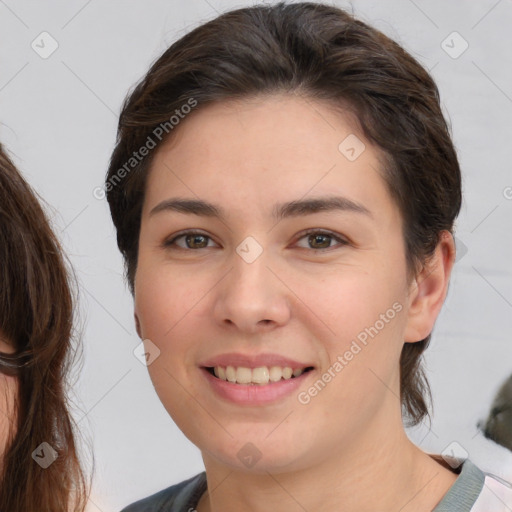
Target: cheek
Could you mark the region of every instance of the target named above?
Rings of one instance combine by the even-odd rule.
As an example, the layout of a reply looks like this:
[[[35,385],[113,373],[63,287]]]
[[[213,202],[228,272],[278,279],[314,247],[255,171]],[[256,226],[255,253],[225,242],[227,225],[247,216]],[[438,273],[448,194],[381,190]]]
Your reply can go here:
[[[331,377],[326,374],[326,378],[336,382],[330,389],[335,394],[329,398],[343,401],[349,409],[356,407],[373,397],[370,402],[376,401],[387,388],[381,382],[385,382],[391,387],[395,386],[398,373],[400,353],[403,345],[403,335],[406,323],[404,287],[399,272],[393,274],[382,267],[378,272],[350,272],[327,281],[328,285],[320,289],[312,284],[303,284],[301,289],[311,297],[310,309],[317,313],[329,330],[323,329],[327,334],[322,342],[328,354]]]
[[[172,337],[173,332],[177,330],[182,322],[187,322],[189,316],[194,310],[204,292],[192,278],[182,273],[181,275],[162,266],[158,267],[156,265],[152,267],[141,267],[136,276],[135,299],[135,312],[139,319],[143,336],[157,343],[167,337]]]
[[[135,311],[140,323],[141,335],[144,340],[150,340],[152,344],[146,344],[146,349],[150,351],[156,346],[159,351],[158,355],[148,367],[148,371],[156,392],[167,411],[174,419],[182,410],[187,411],[187,395],[180,384],[185,381],[186,371],[187,349],[190,333],[190,318],[194,311],[193,307],[195,295],[191,291],[191,287],[186,285],[183,278],[171,273],[161,266],[153,265],[145,265],[143,261],[139,266],[136,275],[135,298]],[[181,420],[177,420],[180,427],[186,427]]]
[[[401,313],[404,309],[405,293],[399,276],[383,270],[379,273],[360,270],[336,274],[319,286],[314,283],[302,282],[301,287],[302,292],[309,298],[308,302],[311,308],[324,322],[334,336],[335,346],[341,340],[349,340],[357,338],[364,342],[365,334],[379,332],[379,336],[386,334],[396,334],[396,330],[403,326],[403,317]]]
[[[159,354],[147,368],[156,391],[167,410],[174,417],[177,411],[190,409],[190,396],[179,383],[190,382],[197,369],[196,353],[201,334],[207,330],[207,325],[201,325],[205,317],[206,295],[213,284],[197,275],[183,271],[179,272],[169,266],[152,264],[154,265],[141,265],[136,276],[135,299],[135,311],[139,319],[143,339],[152,341],[147,346],[150,352],[156,346]],[[195,392],[188,385],[187,392]]]

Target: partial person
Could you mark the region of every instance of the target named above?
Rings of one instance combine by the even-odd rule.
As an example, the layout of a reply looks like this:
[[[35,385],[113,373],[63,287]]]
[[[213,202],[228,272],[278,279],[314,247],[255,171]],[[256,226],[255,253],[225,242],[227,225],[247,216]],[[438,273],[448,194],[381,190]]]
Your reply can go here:
[[[14,165],[3,146],[0,144],[0,512],[81,512],[85,510],[89,485],[80,459],[77,440],[79,436],[69,410],[68,377],[78,351],[74,333],[74,299],[72,273],[63,254],[62,249],[36,194]]]
[[[489,415],[483,426],[483,429],[485,437],[499,444],[512,451],[512,374],[503,383],[497,393],[493,401]]]

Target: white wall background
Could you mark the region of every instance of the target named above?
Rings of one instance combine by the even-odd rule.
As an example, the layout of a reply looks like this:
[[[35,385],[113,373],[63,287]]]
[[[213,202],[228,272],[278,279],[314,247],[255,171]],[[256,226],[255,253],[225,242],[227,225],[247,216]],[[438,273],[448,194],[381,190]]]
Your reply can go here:
[[[90,511],[117,512],[126,504],[203,471],[201,454],[174,425],[155,394],[145,368],[131,353],[139,342],[132,320],[132,299],[122,279],[122,266],[106,201],[94,198],[93,190],[102,184],[115,139],[117,116],[126,93],[167,46],[194,27],[229,9],[251,5],[249,1],[215,0],[88,0],[48,1],[33,0],[0,0],[0,140],[7,146],[26,178],[51,206],[54,225],[76,269],[80,280],[84,330],[84,364],[76,389],[81,409],[74,413],[95,451],[96,470]],[[410,434],[424,449],[439,453],[455,439],[478,462],[485,442],[477,432],[476,422],[487,414],[489,404],[500,383],[512,372],[512,53],[512,0],[446,1],[438,0],[336,1],[397,40],[431,71],[439,86],[443,104],[449,116],[464,175],[464,204],[457,226],[457,239],[465,246],[454,270],[448,298],[436,326],[426,362],[436,404],[432,428],[418,428]],[[45,50],[51,48],[48,36],[38,36],[45,30],[58,44],[57,50],[45,60],[30,46],[45,37]],[[463,49],[466,41],[469,46],[458,58],[452,58]],[[446,37],[456,30],[460,36]]]

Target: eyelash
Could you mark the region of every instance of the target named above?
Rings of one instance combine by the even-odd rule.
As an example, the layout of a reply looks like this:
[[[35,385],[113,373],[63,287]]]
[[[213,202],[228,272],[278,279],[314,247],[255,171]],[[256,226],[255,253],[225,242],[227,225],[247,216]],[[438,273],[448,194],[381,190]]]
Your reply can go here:
[[[324,236],[327,236],[338,242],[341,246],[345,246],[349,244],[349,242],[333,233],[328,231],[316,229],[313,228],[305,231],[300,234],[299,240],[313,234]],[[168,249],[173,247],[178,239],[192,235],[197,235],[202,236],[212,241],[211,237],[199,231],[189,230],[181,233],[171,239],[164,242],[163,246]],[[329,248],[309,249],[316,252],[325,252],[333,249],[336,247],[327,247]],[[198,249],[185,248],[177,246],[178,250],[193,251],[197,251],[201,249],[205,249],[208,247],[205,247]]]

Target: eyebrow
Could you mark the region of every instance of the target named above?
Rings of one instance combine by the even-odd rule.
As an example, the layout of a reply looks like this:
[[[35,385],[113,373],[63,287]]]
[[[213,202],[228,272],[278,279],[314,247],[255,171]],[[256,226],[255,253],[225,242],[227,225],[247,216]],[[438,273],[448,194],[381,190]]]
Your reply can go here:
[[[290,217],[303,216],[326,211],[347,211],[362,214],[373,218],[372,213],[363,205],[345,197],[337,196],[322,197],[298,200],[274,205],[273,212],[273,218],[278,221]],[[152,216],[158,213],[170,211],[201,216],[212,217],[218,218],[222,220],[226,220],[226,212],[220,205],[216,205],[200,199],[191,199],[173,198],[162,201],[151,210],[149,215]]]

